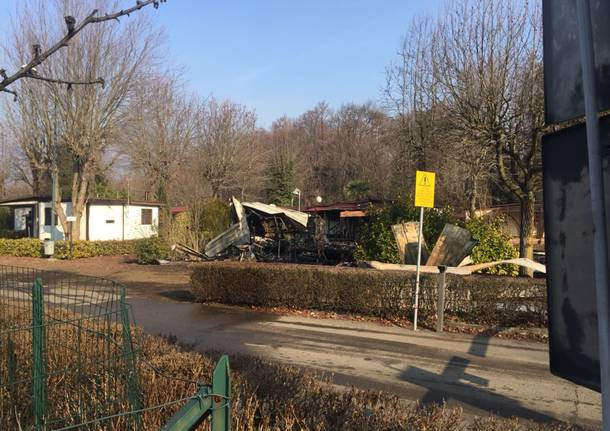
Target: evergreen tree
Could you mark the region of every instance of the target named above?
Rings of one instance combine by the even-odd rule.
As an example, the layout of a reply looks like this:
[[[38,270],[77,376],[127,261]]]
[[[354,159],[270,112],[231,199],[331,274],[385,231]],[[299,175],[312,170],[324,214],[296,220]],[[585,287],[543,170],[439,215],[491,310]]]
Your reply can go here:
[[[270,170],[268,181],[268,185],[265,191],[269,202],[280,205],[287,205],[291,203],[293,197],[292,193],[295,188],[295,173],[294,160],[290,157],[284,154],[277,154],[272,164]]]

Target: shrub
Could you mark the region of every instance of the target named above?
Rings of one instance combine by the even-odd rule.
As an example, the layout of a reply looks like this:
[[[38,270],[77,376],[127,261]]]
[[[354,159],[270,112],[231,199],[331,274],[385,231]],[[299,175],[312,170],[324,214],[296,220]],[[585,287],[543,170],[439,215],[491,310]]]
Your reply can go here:
[[[42,243],[40,240],[32,238],[22,238],[20,239],[0,239],[0,255],[20,257],[42,257]]]
[[[169,246],[165,240],[157,236],[137,240],[135,247],[135,253],[137,257],[138,263],[145,264],[149,264],[156,263],[158,260],[167,259],[170,252]]]
[[[492,218],[485,218],[475,217],[465,221],[465,226],[471,233],[478,242],[471,254],[472,263],[481,263],[514,258],[518,257],[518,252],[510,243],[510,235],[502,231],[501,227],[504,220],[500,217]],[[515,265],[502,265],[490,268],[480,271],[489,274],[506,275],[510,275],[514,276],[518,275],[518,267]]]
[[[135,249],[135,245],[136,241],[132,240],[128,241],[115,241],[73,241],[72,258],[86,258],[100,256],[107,256],[133,254]],[[0,239],[0,256],[31,257],[42,257],[43,253],[43,242],[35,238],[22,238],[20,239]],[[71,257],[69,241],[55,241],[55,252],[54,257],[60,259],[68,259]]]
[[[137,240],[128,240],[124,241],[118,240],[110,240],[106,241],[74,241],[72,245],[72,253],[70,253],[70,241],[55,241],[55,252],[54,257],[59,259],[80,258],[87,258],[101,256],[110,256],[134,254]]]
[[[375,260],[383,262],[400,263],[399,253],[391,227],[395,224],[411,221],[419,221],[419,209],[412,206],[403,199],[395,202],[381,209],[369,208],[369,223],[363,228],[353,257],[358,261]],[[431,245],[435,243],[446,223],[456,224],[457,220],[451,207],[429,209],[424,212],[423,235],[427,244]]]
[[[342,268],[302,265],[232,262],[213,262],[194,265],[191,276],[191,289],[197,301],[204,302],[215,302],[228,304],[309,309],[385,317],[402,317],[412,314],[415,280],[414,272],[394,271],[381,271],[359,268]],[[448,274],[445,311],[448,316],[454,316],[467,323],[498,324],[502,326],[529,325],[544,325],[546,321],[546,287],[545,280],[514,277],[475,275],[465,277]],[[437,276],[430,274],[421,274],[420,316],[431,321],[435,319],[437,295]]]
[[[170,241],[173,243],[177,242],[185,244],[196,249],[200,249],[203,244],[224,231],[231,225],[231,220],[230,207],[225,201],[218,199],[213,199],[206,202],[201,202],[197,200],[189,204],[187,211],[177,215],[173,218],[170,235]]]

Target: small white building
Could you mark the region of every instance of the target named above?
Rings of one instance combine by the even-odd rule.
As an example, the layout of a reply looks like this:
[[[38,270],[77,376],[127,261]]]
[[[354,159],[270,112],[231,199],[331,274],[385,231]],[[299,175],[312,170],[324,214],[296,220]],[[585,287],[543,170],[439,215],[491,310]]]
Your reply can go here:
[[[80,232],[80,239],[92,240],[127,240],[151,237],[156,234],[158,230],[159,210],[160,204],[154,202],[117,199],[102,199],[97,198],[88,200],[81,219]],[[30,197],[0,201],[0,207],[10,207],[13,215],[13,229],[17,232],[23,232],[25,236],[43,240],[49,238],[57,240],[66,239],[61,225],[56,219],[54,224],[51,219],[52,204],[50,197],[30,196]],[[72,216],[72,201],[64,200],[61,205],[67,217]]]

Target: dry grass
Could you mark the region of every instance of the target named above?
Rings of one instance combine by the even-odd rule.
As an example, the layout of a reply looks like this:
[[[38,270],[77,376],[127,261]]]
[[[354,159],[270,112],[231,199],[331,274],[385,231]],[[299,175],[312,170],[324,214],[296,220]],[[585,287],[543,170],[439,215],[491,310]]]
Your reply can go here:
[[[300,369],[248,356],[232,356],[232,418],[234,430],[255,431],[269,430],[280,431],[303,431],[426,430],[468,431],[481,430],[576,430],[580,428],[561,423],[551,424],[539,424],[489,417],[466,421],[461,409],[442,406],[421,407],[385,393],[355,390],[337,391],[322,379]],[[199,354],[164,338],[146,336],[139,338],[142,354],[152,366],[143,361],[138,365],[145,406],[161,405],[196,393],[197,385],[186,381],[211,382],[211,374],[218,356],[214,353]],[[99,367],[82,369],[77,372],[75,367],[67,367],[73,371],[53,376],[49,381],[49,411],[56,417],[75,417],[76,412],[83,411],[81,403],[88,404],[84,410],[102,414],[101,401],[112,387],[115,394],[125,390],[125,376],[118,373],[110,377],[102,372]],[[31,423],[31,394],[26,382],[18,391],[0,390],[0,421],[3,429],[18,429],[17,418],[24,428]],[[181,405],[146,411],[142,417],[145,430],[159,429]],[[48,369],[57,369],[61,365],[76,360],[69,354],[75,350],[57,351],[58,343],[48,343],[49,352]],[[15,346],[19,366],[28,374],[30,368],[28,338],[24,336],[15,341],[23,340],[23,346]],[[92,338],[81,343],[80,356],[94,358],[100,355],[99,344]],[[67,327],[56,326],[48,336],[61,338],[64,342],[72,343],[76,334]],[[113,420],[112,430],[129,430],[134,428],[126,418]],[[6,365],[3,360],[8,356],[6,343],[2,338],[0,345],[0,368]],[[105,422],[87,429],[109,429],[109,423]],[[128,411],[129,405],[124,402],[114,408]],[[18,411],[5,409],[8,405],[18,406]],[[17,403],[11,403],[10,397],[17,397]],[[207,429],[207,422],[199,428]],[[165,374],[174,378],[168,379]]]
[[[297,368],[279,364],[249,356],[239,355],[231,358],[233,401],[233,429],[251,431],[267,430],[280,431],[318,431],[344,430],[348,431],[379,430],[425,430],[470,431],[481,430],[490,431],[503,430],[562,431],[583,429],[566,423],[543,424],[489,417],[466,420],[461,409],[435,405],[422,407],[386,393],[360,390],[337,391],[320,378]],[[184,377],[196,377],[209,381],[217,354],[201,354],[188,351],[157,337],[144,337],[144,350],[153,358],[156,365],[173,374]],[[145,371],[142,378],[149,401],[161,402],[188,393],[188,387],[178,383],[172,384],[169,394],[164,386],[161,391],[149,372]],[[148,422],[152,417],[147,419],[148,424],[157,426],[158,422]]]

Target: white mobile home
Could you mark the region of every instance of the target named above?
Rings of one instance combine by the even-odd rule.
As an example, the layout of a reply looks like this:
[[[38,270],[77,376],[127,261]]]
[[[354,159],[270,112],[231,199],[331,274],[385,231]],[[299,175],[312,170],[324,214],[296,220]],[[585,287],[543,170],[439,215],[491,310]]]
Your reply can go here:
[[[156,234],[158,230],[159,210],[160,204],[154,202],[117,199],[101,199],[96,198],[88,200],[81,219],[80,232],[79,238],[89,240],[125,240],[151,237]],[[0,207],[7,207],[12,209],[13,229],[17,232],[21,232],[26,236],[43,240],[52,237],[56,240],[66,239],[61,225],[56,219],[54,224],[51,218],[52,203],[50,198],[37,196],[0,201]],[[62,201],[62,206],[66,216],[72,216],[72,205],[70,201]]]

